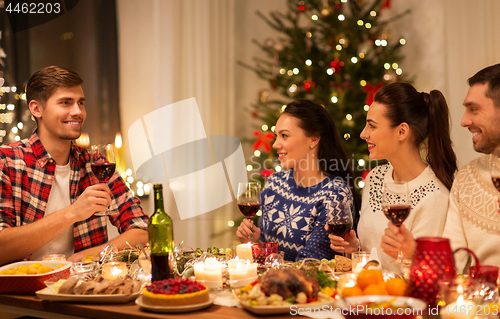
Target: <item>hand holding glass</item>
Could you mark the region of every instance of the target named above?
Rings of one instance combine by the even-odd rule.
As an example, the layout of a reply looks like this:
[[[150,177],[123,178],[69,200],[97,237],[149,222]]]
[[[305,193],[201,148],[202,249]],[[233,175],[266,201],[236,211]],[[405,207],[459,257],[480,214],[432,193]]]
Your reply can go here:
[[[115,160],[113,148],[113,144],[107,144],[103,145],[91,145],[91,167],[92,171],[100,183],[106,183],[111,177],[114,174],[116,165]],[[101,212],[96,212],[95,215],[103,216],[112,214],[114,213],[107,208]]]
[[[353,222],[351,213],[352,212],[348,211],[339,219],[336,215],[329,212],[327,216],[327,223],[331,233],[335,236],[341,237],[345,239],[350,232],[352,228]],[[345,258],[345,248],[343,252]]]
[[[238,190],[238,196],[237,201],[238,207],[242,214],[249,220],[257,213],[260,208],[261,204],[260,198],[261,190],[260,183],[256,182],[248,182],[246,183],[239,183]],[[252,234],[250,234],[250,238],[254,237],[252,232]]]
[[[386,182],[382,189],[382,208],[385,215],[395,226],[400,227],[409,215],[411,208],[411,198],[407,182]],[[400,248],[398,254],[398,262],[402,262],[403,260],[402,248]]]

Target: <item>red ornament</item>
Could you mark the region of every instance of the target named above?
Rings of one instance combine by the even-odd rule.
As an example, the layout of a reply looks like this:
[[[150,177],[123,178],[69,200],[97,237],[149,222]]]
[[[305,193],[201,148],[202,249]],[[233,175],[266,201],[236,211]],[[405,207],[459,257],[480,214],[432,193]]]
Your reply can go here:
[[[340,4],[336,3],[334,6],[335,10],[336,8],[337,10],[341,8]]]
[[[383,83],[379,83],[378,85],[373,86],[368,83],[367,83],[364,88],[364,92],[368,92],[365,102],[366,105],[370,105],[373,103],[374,97],[376,93],[379,89],[383,87]]]
[[[278,85],[277,81],[271,80],[273,81],[270,81],[271,86],[274,88],[276,88]]]
[[[254,111],[253,113],[252,111],[252,116],[254,117],[258,117],[258,112]]]
[[[310,93],[315,86],[317,84],[314,81],[310,80],[305,80],[303,81],[304,85],[304,90],[309,93]]]
[[[271,170],[263,170],[262,172],[262,176],[263,178],[267,178],[275,171]]]
[[[265,132],[261,133],[259,130],[255,130],[253,134],[254,137],[259,138],[254,142],[253,147],[253,151],[258,150],[262,148],[265,153],[270,153],[271,151],[271,143],[274,139],[274,134],[271,132]]]
[[[343,65],[344,67],[344,62],[339,60],[340,59],[336,58],[331,62],[331,66],[335,73],[340,73],[342,70]]]
[[[304,1],[300,1],[298,5],[298,10],[299,12],[303,12],[307,9],[306,8]]]
[[[391,0],[385,0],[382,6],[382,9],[390,9],[391,7]]]
[[[364,181],[369,173],[370,171],[371,170],[367,169],[365,170],[364,170],[361,176],[361,177],[363,180]]]

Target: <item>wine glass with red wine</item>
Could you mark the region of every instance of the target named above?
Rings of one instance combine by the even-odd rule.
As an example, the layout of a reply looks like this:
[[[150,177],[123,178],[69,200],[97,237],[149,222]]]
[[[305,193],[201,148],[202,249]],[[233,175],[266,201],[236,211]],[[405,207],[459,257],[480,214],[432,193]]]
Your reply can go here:
[[[246,218],[250,220],[259,210],[261,205],[260,195],[261,191],[260,183],[256,182],[247,182],[245,183],[239,183],[238,190],[238,196],[237,201],[238,207],[241,212]],[[253,237],[252,233],[249,237]]]
[[[498,191],[500,192],[500,147],[499,145],[492,153],[490,159],[490,171],[493,184]]]
[[[115,171],[116,165],[114,153],[113,146],[112,144],[106,144],[102,145],[91,145],[91,167],[92,171],[100,183],[105,183],[111,178]],[[96,212],[95,215],[103,216],[112,214],[114,213],[107,208],[101,212]]]
[[[346,211],[344,215],[340,218],[330,212],[327,216],[327,223],[331,233],[335,236],[341,237],[345,239],[350,232],[352,228],[353,224],[352,216],[350,212]],[[345,249],[343,255],[345,258]]]
[[[411,199],[408,184],[407,182],[386,182],[382,189],[382,208],[385,215],[395,226],[400,227],[407,218],[411,210]],[[399,249],[398,256],[398,262],[402,263],[404,258],[403,259],[402,249]]]

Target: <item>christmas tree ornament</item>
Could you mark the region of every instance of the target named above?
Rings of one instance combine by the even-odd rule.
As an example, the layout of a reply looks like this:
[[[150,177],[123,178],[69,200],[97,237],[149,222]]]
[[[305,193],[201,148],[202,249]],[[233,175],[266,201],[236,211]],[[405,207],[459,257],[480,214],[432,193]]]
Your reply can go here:
[[[297,9],[300,12],[304,12],[306,9],[305,2],[303,1],[299,1]]]

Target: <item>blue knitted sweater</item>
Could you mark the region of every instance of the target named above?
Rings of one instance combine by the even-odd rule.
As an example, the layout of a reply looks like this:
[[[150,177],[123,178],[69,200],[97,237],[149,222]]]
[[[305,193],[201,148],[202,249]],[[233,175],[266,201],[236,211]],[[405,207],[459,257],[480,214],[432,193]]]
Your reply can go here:
[[[327,177],[319,184],[309,187],[301,187],[296,184],[293,175],[293,169],[280,172],[270,175],[261,194],[262,214],[259,220],[259,226],[261,230],[260,240],[264,242],[278,242],[279,250],[284,252],[286,261],[293,261],[305,258],[332,259],[336,254],[330,247],[329,232],[324,229],[328,212],[341,220],[345,214],[354,212],[354,206],[353,197],[350,189],[341,178],[333,176]]]

